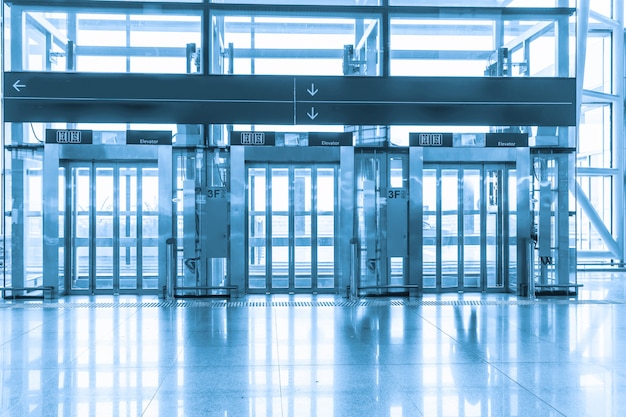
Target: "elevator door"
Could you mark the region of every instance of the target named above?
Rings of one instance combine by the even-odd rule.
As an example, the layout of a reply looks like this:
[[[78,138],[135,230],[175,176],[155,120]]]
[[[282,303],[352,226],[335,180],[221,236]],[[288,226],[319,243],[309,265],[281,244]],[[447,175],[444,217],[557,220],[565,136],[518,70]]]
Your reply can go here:
[[[67,166],[67,197],[66,208],[68,212],[66,230],[68,249],[66,263],[69,267],[66,271],[67,286],[72,294],[83,294],[154,293],[158,287],[158,174],[156,163],[69,162]]]
[[[502,164],[475,164],[445,165],[425,164],[423,174],[423,254],[422,258],[423,284],[424,292],[469,291],[506,291],[509,277],[515,272],[509,270],[510,245],[515,245],[514,233],[509,233],[511,223],[515,223],[515,212],[510,210],[511,204],[515,202],[515,183],[507,180],[514,177],[514,167]]]
[[[247,291],[252,293],[323,292],[334,292],[336,287],[335,274],[336,260],[335,240],[337,204],[337,167],[332,165],[294,165],[256,164],[247,167],[247,282]]]

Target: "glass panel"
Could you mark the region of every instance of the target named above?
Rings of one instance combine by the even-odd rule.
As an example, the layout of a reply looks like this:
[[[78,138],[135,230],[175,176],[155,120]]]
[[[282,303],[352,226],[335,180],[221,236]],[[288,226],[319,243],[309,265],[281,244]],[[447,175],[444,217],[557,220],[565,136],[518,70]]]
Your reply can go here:
[[[141,273],[142,289],[158,289],[158,271],[159,267],[158,248],[158,240],[159,236],[158,219],[159,215],[158,208],[158,192],[159,188],[158,175],[158,169],[155,167],[146,167],[141,169],[141,188],[140,192],[141,204],[141,246],[142,254]]]
[[[423,265],[423,288],[436,288],[437,264],[437,203],[438,199],[437,194],[437,169],[424,169],[423,172]]]
[[[26,39],[23,44],[24,66],[13,70],[64,71],[103,72],[182,73],[197,72],[201,71],[200,60],[192,53],[201,49],[201,20],[200,12],[194,11],[187,14],[137,14],[108,13],[104,10],[86,13],[58,13],[49,8],[49,11],[34,12],[28,11],[24,13]],[[17,67],[20,63],[11,63]]]
[[[398,76],[408,75],[413,76],[484,76],[487,60],[494,49],[495,27],[493,20],[437,19],[417,19],[391,18],[390,35],[391,57],[390,69],[391,75]]]
[[[59,238],[58,253],[58,276],[57,280],[59,293],[61,294],[65,293],[65,253],[66,238],[65,234],[66,206],[67,201],[66,198],[66,191],[67,171],[64,166],[59,167],[58,190],[58,208],[59,212],[58,223],[59,229],[58,234]]]
[[[380,23],[378,18],[363,17],[355,18],[338,18],[305,16],[294,17],[288,16],[246,16],[238,15],[232,16],[213,14],[213,32],[224,34],[216,48],[228,48],[229,55],[215,61],[210,73],[310,75],[380,75],[379,45],[380,41]]]
[[[515,169],[508,169],[508,187],[506,195],[508,196],[508,211],[509,215],[508,230],[509,242],[507,246],[509,255],[508,276],[509,286],[513,291],[517,291],[517,209],[517,174]]]
[[[137,168],[119,168],[118,207],[119,231],[119,285],[120,289],[137,289]]]
[[[612,54],[612,32],[608,30],[607,31],[596,30],[588,32],[587,43],[584,76],[584,89],[596,91],[604,93],[611,94],[613,90],[612,85],[612,67],[613,63]]]
[[[502,235],[503,231],[502,224],[502,191],[500,188],[502,185],[502,170],[497,170],[487,169],[485,174],[486,176],[486,201],[487,205],[486,210],[486,263],[487,285],[490,288],[499,288],[503,286],[503,279],[501,267],[502,258]]]
[[[289,288],[289,265],[290,261],[289,250],[289,239],[290,235],[289,218],[289,170],[286,168],[271,168],[271,231],[272,235],[271,240],[271,276],[273,288]]]
[[[575,61],[567,58],[575,56],[575,48],[571,47],[575,38],[573,21],[567,34],[568,38],[557,44],[555,33],[560,21],[552,15],[535,10],[531,15],[533,20],[523,20],[513,17],[505,17],[496,9],[480,14],[477,18],[447,19],[427,17],[420,18],[390,17],[390,74],[399,76],[573,76],[576,70],[567,63]],[[564,15],[562,22],[567,26],[569,17]]]
[[[468,287],[479,288],[481,285],[481,223],[480,215],[481,209],[480,205],[481,199],[481,171],[478,169],[465,169],[463,172],[463,257],[463,286]]]
[[[400,285],[404,284],[404,257],[390,257],[389,260],[390,269],[390,273],[389,284],[394,285]]]
[[[312,222],[311,208],[312,204],[311,179],[311,168],[295,168],[294,171],[294,240],[294,288],[312,288],[312,264],[311,266],[312,239],[311,220]]]
[[[316,195],[317,209],[317,288],[335,288],[334,272],[335,266],[335,250],[334,246],[335,224],[335,203],[336,199],[335,190],[335,170],[332,168],[317,168],[317,191]]]
[[[95,212],[95,289],[113,289],[114,265],[114,244],[113,240],[114,202],[114,176],[112,167],[95,167],[95,204],[94,208]]]
[[[248,248],[248,287],[252,289],[259,289],[266,288],[266,233],[267,199],[266,168],[249,168],[248,171]]]
[[[606,17],[611,18],[613,17],[613,0],[594,0],[589,2],[590,9],[601,14]]]
[[[24,258],[25,274],[23,287],[31,287],[43,285],[43,202],[41,197],[37,198],[31,198],[31,196],[42,196],[43,192],[42,161],[35,158],[26,158],[23,160],[24,184],[24,214],[25,218],[24,231],[24,237],[26,244],[26,250]],[[22,286],[18,284],[15,286]]]
[[[71,182],[70,190],[72,190],[71,212],[72,216],[71,222],[72,266],[71,290],[86,290],[90,288],[90,221],[91,199],[91,170],[87,167],[71,167]]]
[[[188,72],[187,44],[201,45],[201,18],[197,16],[165,15],[139,15],[80,13],[76,15],[77,34],[76,39],[76,71],[97,72],[184,73]]]
[[[613,128],[611,121],[612,117],[612,105],[609,103],[586,103],[581,106],[581,117],[579,141],[576,157],[578,167],[613,168],[616,160],[613,156],[612,130]],[[601,207],[597,207],[599,213],[603,213]],[[604,195],[613,195],[610,193]]]
[[[389,178],[390,184],[389,184],[391,188],[403,188],[404,183],[403,160],[402,158],[390,158],[389,165],[390,174]]]
[[[458,169],[442,169],[441,174],[441,190],[445,190],[441,195],[441,288],[451,288],[459,286],[458,265],[459,243],[458,233],[459,229],[458,225],[459,215],[458,211],[459,207],[458,186],[459,188]]]

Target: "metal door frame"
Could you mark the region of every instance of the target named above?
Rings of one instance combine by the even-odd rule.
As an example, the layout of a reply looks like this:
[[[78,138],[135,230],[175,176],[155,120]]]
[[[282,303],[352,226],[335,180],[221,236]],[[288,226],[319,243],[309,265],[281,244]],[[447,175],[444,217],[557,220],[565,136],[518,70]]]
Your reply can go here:
[[[503,187],[509,187],[509,175],[513,169],[516,173],[516,201],[502,201],[503,221],[508,231],[508,236],[501,236],[501,246],[504,250],[501,264],[507,275],[502,288],[488,288],[486,280],[480,291],[499,292],[515,292],[522,295],[524,286],[528,286],[528,245],[531,229],[529,191],[530,169],[530,157],[529,148],[446,148],[410,147],[410,208],[409,255],[411,276],[415,276],[421,287],[420,292],[436,293],[443,292],[438,288],[423,288],[423,206],[422,201],[423,185],[422,180],[425,165],[431,164],[464,166],[469,165],[482,165],[481,172],[483,177],[488,167],[503,167]],[[509,280],[511,272],[507,270],[512,260],[516,263],[515,280]],[[510,217],[513,213],[517,222],[515,231],[511,230]],[[470,287],[461,291],[479,291]],[[455,286],[451,291],[459,291]],[[510,242],[515,242],[514,249]],[[485,225],[485,219],[480,221]],[[515,213],[508,212],[515,209]]]
[[[166,240],[174,234],[172,192],[173,181],[172,174],[172,147],[168,145],[149,146],[145,145],[104,145],[46,144],[44,149],[43,202],[44,265],[44,284],[53,288],[52,297],[68,294],[69,289],[66,285],[66,253],[66,229],[60,227],[61,207],[66,208],[65,203],[60,201],[59,177],[64,170],[61,161],[105,162],[152,163],[156,161],[158,173],[158,276],[157,288],[132,290],[132,293],[163,295],[166,282]],[[66,179],[69,173],[65,172]],[[63,230],[63,236],[59,230]]]

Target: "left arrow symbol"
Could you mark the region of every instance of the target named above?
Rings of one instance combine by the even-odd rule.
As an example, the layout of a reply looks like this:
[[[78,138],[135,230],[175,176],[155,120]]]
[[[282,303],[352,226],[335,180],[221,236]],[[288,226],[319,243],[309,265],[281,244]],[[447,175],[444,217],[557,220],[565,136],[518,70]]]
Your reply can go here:
[[[311,107],[311,111],[309,112],[307,112],[307,114],[311,120],[313,120],[320,114],[316,112],[314,107]]]
[[[12,85],[15,90],[19,92],[21,91],[20,88],[24,88],[27,86],[24,84],[20,84],[20,81],[22,80],[18,80]]]

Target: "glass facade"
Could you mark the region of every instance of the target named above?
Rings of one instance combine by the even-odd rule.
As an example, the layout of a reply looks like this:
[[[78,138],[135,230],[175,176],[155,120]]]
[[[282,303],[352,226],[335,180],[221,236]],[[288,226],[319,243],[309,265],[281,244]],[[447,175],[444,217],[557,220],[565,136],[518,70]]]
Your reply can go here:
[[[381,7],[377,4],[354,2],[354,12],[340,11],[342,3],[333,1],[336,11],[332,7],[303,9],[298,12],[280,5],[288,2],[262,2],[277,5],[271,12],[254,6],[257,2],[231,9],[227,6],[195,5],[191,2],[145,9],[132,3],[110,1],[109,6],[51,6],[46,1],[39,6],[19,6],[19,2],[5,11],[6,31],[5,70],[183,74],[188,73],[233,74],[383,76],[522,76],[571,77],[575,75],[575,21],[569,5],[559,4],[559,8],[543,3],[541,8],[520,9],[516,6],[497,1],[459,2],[444,5],[412,2],[410,8]],[[479,7],[447,13],[445,7]],[[19,35],[23,41],[10,43],[11,36]]]
[[[493,132],[518,131],[529,133],[532,147],[576,148],[577,198],[584,200],[577,208],[576,240],[580,261],[624,260],[623,170],[623,1],[575,1],[571,0],[531,1],[476,0],[414,1],[399,0],[277,1],[150,1],[51,2],[18,1],[4,2],[3,64],[5,72],[104,73],[210,76],[232,75],[311,76],[384,78],[403,77],[490,77],[579,78],[580,119],[576,127],[463,125],[364,125],[340,124],[311,126],[234,123],[212,123],[200,124],[169,122],[147,124],[123,123],[77,123],[42,120],[3,123],[5,182],[5,236],[20,236],[23,242],[7,244],[6,251],[19,244],[35,253],[42,252],[41,209],[33,198],[22,214],[30,220],[16,225],[11,218],[20,195],[39,195],[45,130],[53,128],[94,129],[94,144],[124,144],[124,133],[129,127],[172,130],[174,147],[228,146],[228,135],[233,129],[268,130],[288,133],[313,131],[353,132],[356,145],[379,146],[408,146],[409,131]],[[28,259],[35,264],[23,266],[24,273],[36,276],[40,255]],[[19,81],[12,88],[23,88]]]

